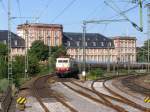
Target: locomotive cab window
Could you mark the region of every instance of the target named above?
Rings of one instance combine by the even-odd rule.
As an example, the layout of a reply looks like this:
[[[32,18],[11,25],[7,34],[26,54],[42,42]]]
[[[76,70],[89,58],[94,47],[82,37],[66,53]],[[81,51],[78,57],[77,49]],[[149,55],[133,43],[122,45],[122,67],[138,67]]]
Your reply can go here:
[[[63,61],[62,60],[58,60],[58,63],[62,63]]]
[[[68,60],[63,60],[64,63],[68,63]]]

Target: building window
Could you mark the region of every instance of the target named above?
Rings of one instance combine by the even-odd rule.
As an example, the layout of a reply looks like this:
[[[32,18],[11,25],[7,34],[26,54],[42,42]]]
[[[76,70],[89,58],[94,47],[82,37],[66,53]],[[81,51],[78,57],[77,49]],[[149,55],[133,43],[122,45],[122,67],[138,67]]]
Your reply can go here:
[[[17,46],[17,40],[14,40],[14,45]]]
[[[101,42],[101,46],[104,46],[104,42]]]
[[[80,43],[79,41],[76,42],[77,44],[78,47]]]
[[[113,46],[112,45],[111,41],[110,43],[109,41],[109,47]]]
[[[70,41],[67,41],[67,45],[70,46]]]
[[[3,43],[6,44],[6,40],[3,40]]]
[[[96,42],[93,42],[93,46],[96,46]]]
[[[59,31],[55,31],[55,36],[57,39],[59,35]]]
[[[85,46],[87,46],[87,42],[85,42]]]

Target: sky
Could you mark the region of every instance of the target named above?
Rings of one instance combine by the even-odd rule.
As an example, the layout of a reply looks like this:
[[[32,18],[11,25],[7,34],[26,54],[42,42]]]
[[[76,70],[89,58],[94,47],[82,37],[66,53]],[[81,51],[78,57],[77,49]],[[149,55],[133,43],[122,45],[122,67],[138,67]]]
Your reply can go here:
[[[19,17],[11,20],[11,30],[16,33],[16,28],[18,24],[20,24],[25,23],[27,19],[30,23],[34,22],[53,24],[62,24],[64,32],[82,32],[82,26],[83,20],[100,20],[121,19],[126,19],[111,8],[103,2],[105,1],[115,8],[118,11],[123,11],[128,9],[136,5],[135,3],[130,2],[134,0],[10,0],[11,2],[11,17]],[[108,37],[121,36],[135,36],[137,39],[137,46],[142,46],[144,41],[148,38],[146,34],[147,30],[147,10],[143,5],[143,21],[144,31],[140,32],[133,27],[130,22],[116,22],[105,24],[88,24],[87,27],[87,33],[99,33],[104,35]],[[7,9],[8,0],[0,0],[0,30],[7,30],[8,28],[8,22]],[[134,22],[138,25],[140,24],[139,12],[139,8],[138,7],[124,14],[130,19],[130,20]],[[150,2],[150,0],[145,0],[144,5],[149,2]],[[35,17],[39,17],[38,22],[37,20],[35,21]],[[24,18],[18,18],[20,17],[26,17]],[[31,18],[25,18],[27,17],[33,17]]]

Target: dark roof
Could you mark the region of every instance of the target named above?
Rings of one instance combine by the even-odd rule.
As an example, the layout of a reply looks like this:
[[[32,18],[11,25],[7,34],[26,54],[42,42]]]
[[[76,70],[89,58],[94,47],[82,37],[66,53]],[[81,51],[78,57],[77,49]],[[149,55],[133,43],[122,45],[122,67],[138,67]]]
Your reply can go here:
[[[102,35],[98,33],[86,33],[85,36],[86,44],[87,42],[86,48],[108,48],[109,45],[109,48],[114,48],[113,40]],[[82,33],[76,33],[68,32],[64,32],[63,35],[63,42],[64,46],[71,48],[80,47],[82,47]]]
[[[46,28],[50,28],[54,27],[58,28],[62,28],[64,27],[60,24],[52,24],[38,23],[29,23],[27,24],[31,27],[39,27],[44,28],[42,27]],[[26,24],[27,26],[26,22],[25,24],[21,24],[17,26],[17,29],[20,29],[23,28]]]
[[[12,32],[11,33],[11,37],[12,41],[11,44],[12,48],[21,47],[25,47],[25,40],[20,37],[16,34]],[[0,42],[8,42],[8,30],[0,30]]]
[[[125,40],[136,40],[136,37],[124,36],[118,36],[111,38],[113,39],[116,40],[114,39]]]

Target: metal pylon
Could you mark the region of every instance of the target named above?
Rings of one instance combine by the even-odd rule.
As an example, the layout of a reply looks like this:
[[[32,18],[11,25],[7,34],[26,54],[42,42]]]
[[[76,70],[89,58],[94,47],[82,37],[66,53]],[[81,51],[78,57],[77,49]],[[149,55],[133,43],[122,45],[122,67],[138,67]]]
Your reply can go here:
[[[10,8],[11,10],[10,6],[11,2],[10,4],[10,0],[8,0],[8,78],[9,84],[13,83],[12,70],[12,56],[11,52],[12,54],[11,49],[11,15]]]
[[[148,69],[147,71],[148,73],[150,68],[149,67],[150,57],[149,59],[150,55],[150,51],[149,53],[150,49],[149,50],[150,45],[150,3],[148,3],[147,5],[146,3],[147,11],[147,15],[148,19],[147,24],[147,31],[148,45],[148,52],[147,50],[148,54],[148,58],[147,56],[148,64]]]

